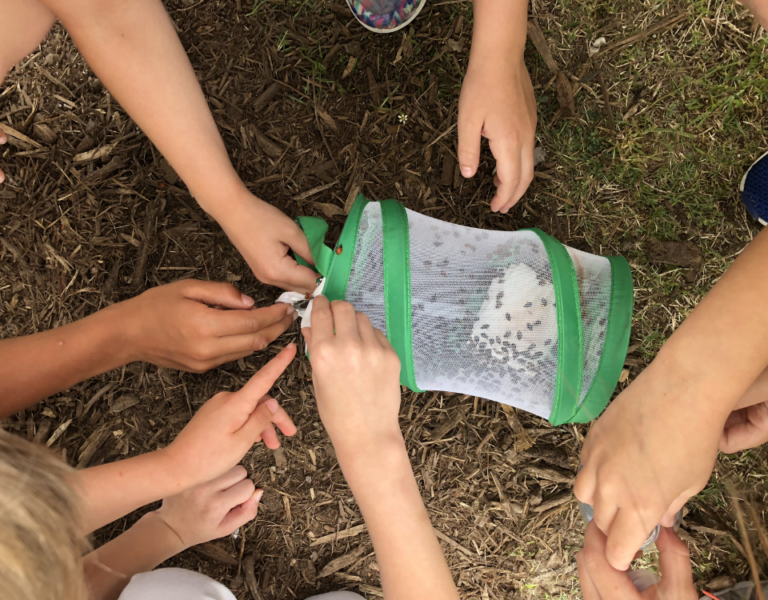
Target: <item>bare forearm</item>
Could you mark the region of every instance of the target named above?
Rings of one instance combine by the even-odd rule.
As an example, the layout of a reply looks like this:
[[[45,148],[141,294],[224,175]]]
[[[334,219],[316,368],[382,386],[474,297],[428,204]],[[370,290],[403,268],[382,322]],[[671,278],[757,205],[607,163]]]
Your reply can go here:
[[[5,417],[57,392],[66,389],[84,380],[125,364],[128,359],[118,325],[120,309],[114,306],[72,324],[41,333],[0,341],[0,417]]]
[[[527,16],[528,4],[527,0],[473,0],[474,24],[471,57],[472,61],[483,60],[496,60],[504,56],[522,60],[527,34]]]
[[[672,380],[683,380],[695,388],[691,397],[695,396],[698,403],[707,404],[728,413],[755,382],[755,392],[760,390],[759,377],[768,364],[768,312],[766,301],[768,297],[768,281],[764,276],[768,263],[768,231],[763,231],[744,251],[666,343],[649,369],[653,372],[663,372]]]
[[[92,600],[116,600],[134,575],[150,571],[186,548],[181,540],[155,512],[150,512],[142,517],[136,524],[123,534],[86,556],[84,562],[84,568]]]
[[[209,211],[212,199],[226,199],[230,194],[242,191],[243,187],[230,162],[223,143],[197,79],[168,14],[159,0],[43,0],[64,24],[87,62],[104,84],[172,165],[204,208]]]
[[[404,444],[401,440],[388,445],[384,444],[368,452],[360,448],[339,454],[340,464],[364,517],[374,545],[385,597],[401,600],[424,598],[424,590],[429,590],[429,597],[437,600],[458,598],[457,592],[417,486]]]
[[[78,471],[74,476],[73,485],[82,499],[84,535],[89,533],[145,505],[182,492],[198,483],[189,479],[189,474],[175,468],[166,450],[161,450],[120,461]]]

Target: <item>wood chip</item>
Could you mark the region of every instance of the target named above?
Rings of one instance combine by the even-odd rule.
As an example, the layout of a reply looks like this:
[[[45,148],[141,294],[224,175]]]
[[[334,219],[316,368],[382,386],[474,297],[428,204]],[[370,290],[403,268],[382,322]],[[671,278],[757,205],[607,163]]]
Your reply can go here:
[[[562,472],[555,469],[547,468],[531,465],[526,468],[526,472],[539,479],[545,479],[557,483],[572,484],[576,477],[572,473]]]
[[[344,212],[348,215],[351,211],[353,205],[356,200],[360,194],[361,190],[361,186],[359,183],[355,183],[351,186],[344,208]]]
[[[0,128],[7,136],[23,142],[28,144],[38,149],[43,147],[41,144],[13,128],[0,122]]]
[[[281,91],[283,86],[278,82],[274,82],[263,91],[254,101],[252,105],[252,110],[257,113],[266,108]]]
[[[279,469],[283,469],[287,467],[287,460],[285,456],[285,452],[282,446],[272,451],[275,462],[275,466]]]
[[[344,539],[354,537],[368,530],[366,524],[362,524],[341,531],[318,538],[310,544],[310,547],[331,543]]]
[[[357,58],[353,56],[350,56],[349,60],[342,74],[342,79],[345,79],[354,69],[357,63]]]
[[[454,548],[459,551],[468,556],[473,557],[475,556],[475,554],[449,537],[438,530],[434,529],[436,536],[441,540],[447,543]]]
[[[105,424],[92,433],[80,448],[77,466],[78,469],[85,468],[90,462],[95,454],[104,443],[111,436],[111,427]]]
[[[59,135],[53,131],[48,125],[39,123],[33,124],[33,129],[34,135],[44,143],[49,145],[55,143]]]
[[[252,555],[247,556],[243,563],[243,568],[246,584],[253,597],[253,600],[262,600],[260,590],[256,581],[255,574],[254,556]]]
[[[110,155],[116,146],[118,144],[110,144],[74,155],[73,162],[77,163],[86,162],[90,162],[104,158]]]
[[[204,544],[192,546],[191,549],[195,552],[209,559],[228,565],[237,567],[239,564],[238,560],[232,556],[223,548],[218,544],[213,542],[209,542]]]
[[[382,589],[377,587],[361,583],[358,587],[358,591],[364,594],[370,595],[382,598],[384,598],[384,594]]]
[[[338,181],[334,181],[334,182],[316,187],[300,194],[294,197],[293,199],[298,202],[306,199],[310,197],[328,189],[338,184]]]
[[[134,394],[129,393],[121,396],[111,403],[109,411],[114,414],[116,414],[136,405],[140,402],[139,397]]]
[[[491,471],[491,475],[498,492],[501,504],[505,512],[510,520],[515,520],[515,516],[513,512],[512,508],[503,488],[499,480],[493,471]]]
[[[323,578],[352,565],[365,553],[365,545],[361,545],[353,550],[342,556],[332,560],[320,571],[318,578]]]
[[[255,137],[257,144],[264,153],[273,158],[277,158],[281,156],[283,152],[282,148],[279,146],[255,126],[251,124],[250,128],[252,135]]]
[[[456,159],[451,153],[447,153],[444,158],[440,183],[443,186],[452,186],[454,181],[454,170],[456,166]]]
[[[335,216],[340,216],[345,214],[345,209],[337,205],[330,203],[325,203],[315,202],[314,207],[323,213],[329,219]]]
[[[539,505],[531,509],[533,512],[540,513],[559,506],[573,500],[573,494],[571,491],[567,491],[548,498]]]
[[[538,24],[534,19],[527,22],[527,33],[528,37],[532,42],[541,56],[547,66],[553,74],[558,74],[560,70],[549,48],[548,44],[544,35]]]
[[[49,447],[63,434],[72,422],[73,419],[69,419],[61,424],[54,432],[48,440],[45,445]]]
[[[462,405],[456,408],[454,415],[433,429],[431,433],[431,439],[434,441],[440,440],[449,432],[465,419],[466,413],[466,407]]]
[[[334,132],[338,132],[338,127],[336,123],[329,113],[328,113],[319,106],[315,105],[315,109],[318,115],[322,121],[326,123]]]

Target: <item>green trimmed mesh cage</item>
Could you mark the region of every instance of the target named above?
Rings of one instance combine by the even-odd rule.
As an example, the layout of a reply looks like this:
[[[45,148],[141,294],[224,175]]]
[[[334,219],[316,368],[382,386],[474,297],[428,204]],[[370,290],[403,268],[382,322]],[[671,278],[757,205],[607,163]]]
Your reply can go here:
[[[328,225],[317,217],[300,217],[298,221],[307,235],[318,272],[325,276],[323,292],[330,300],[347,299],[387,336],[401,359],[401,383],[414,391],[432,390],[467,394],[512,405],[550,420],[554,424],[591,421],[605,408],[618,381],[628,347],[633,299],[632,279],[628,263],[621,257],[600,257],[569,248],[539,230],[489,231],[448,223],[410,211],[394,200],[370,202],[361,195],[356,199],[335,249],[323,245]]]

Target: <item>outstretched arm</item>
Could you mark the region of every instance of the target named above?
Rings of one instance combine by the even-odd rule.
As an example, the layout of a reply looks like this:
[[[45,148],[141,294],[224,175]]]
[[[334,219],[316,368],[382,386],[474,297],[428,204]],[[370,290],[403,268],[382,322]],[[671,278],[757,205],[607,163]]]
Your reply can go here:
[[[750,244],[665,344],[654,361],[608,408],[589,433],[582,454],[583,468],[576,479],[575,492],[581,501],[593,505],[596,525],[608,536],[606,545],[608,562],[616,569],[626,569],[639,546],[658,522],[670,527],[676,513],[691,496],[699,492],[707,483],[716,457],[728,416],[735,407],[757,400],[766,382],[760,376],[768,364],[768,279],[764,276],[768,265],[768,231],[763,230]]]
[[[373,328],[367,317],[345,302],[335,302],[331,306],[323,296],[314,299],[311,330],[304,329],[313,368],[313,378],[320,415],[334,446],[339,463],[365,519],[379,564],[385,597],[402,600],[423,598],[426,589],[430,598],[437,600],[455,600],[458,595],[416,483],[398,420],[400,397],[398,356],[382,333]]]
[[[74,323],[41,333],[0,341],[0,418],[10,415],[52,394],[70,387],[81,381],[134,361],[146,361],[160,366],[201,372],[260,350],[286,330],[292,323],[296,315],[292,308],[282,304],[258,309],[253,308],[254,301],[229,284],[190,280],[185,280],[151,289],[135,298],[116,304]],[[230,310],[215,309],[210,306],[223,307]]]
[[[203,209],[217,220],[261,281],[282,287],[312,291],[315,286],[315,274],[308,268],[299,266],[287,253],[290,248],[307,261],[312,262],[307,241],[298,226],[280,211],[253,196],[245,187],[232,166],[197,79],[168,15],[160,0],[40,0],[61,20],[88,63],[107,88],[160,150],[187,185]]]
[[[221,475],[238,463],[254,444],[262,440],[272,449],[280,447],[273,423],[286,435],[296,434],[296,428],[288,415],[275,400],[265,395],[295,356],[296,345],[289,345],[250,379],[243,388],[233,393],[221,392],[203,405],[175,440],[167,447],[151,453],[78,471],[73,477],[72,484],[82,499],[84,533],[89,533],[140,507],[165,497],[176,495]]]

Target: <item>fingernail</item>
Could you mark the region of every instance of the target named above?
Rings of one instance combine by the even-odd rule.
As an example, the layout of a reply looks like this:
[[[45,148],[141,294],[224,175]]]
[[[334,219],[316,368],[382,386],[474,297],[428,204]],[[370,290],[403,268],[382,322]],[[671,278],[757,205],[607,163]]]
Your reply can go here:
[[[287,303],[286,316],[291,314],[295,312],[293,305]]]
[[[248,296],[244,294],[241,294],[241,299],[242,303],[248,307],[252,307],[255,303],[253,299]]]
[[[269,399],[266,403],[267,406],[271,413],[275,414],[278,410],[279,406],[276,400],[272,399]]]
[[[463,176],[468,178],[472,176],[472,168],[468,166],[462,166],[461,168],[461,172]]]
[[[263,490],[256,490],[253,496],[258,504],[260,502],[264,492]]]

